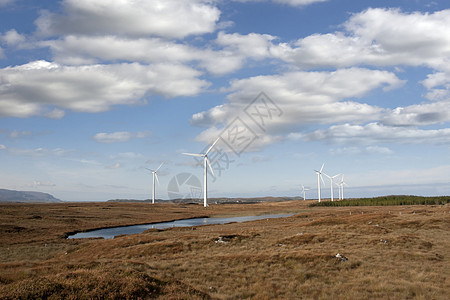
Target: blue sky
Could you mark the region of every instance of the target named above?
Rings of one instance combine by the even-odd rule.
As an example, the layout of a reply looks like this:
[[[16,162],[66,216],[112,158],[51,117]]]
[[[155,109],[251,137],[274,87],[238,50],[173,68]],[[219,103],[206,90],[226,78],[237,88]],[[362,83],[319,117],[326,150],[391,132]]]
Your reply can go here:
[[[202,169],[193,158],[180,154],[184,152],[200,153],[217,138],[221,138],[210,155],[215,177],[210,174],[208,188],[210,197],[301,196],[301,185],[308,187],[307,198],[317,198],[317,177],[313,170],[325,163],[324,172],[330,175],[345,174],[345,197],[374,196],[391,194],[450,195],[450,8],[447,1],[401,1],[293,0],[204,1],[200,0],[106,1],[79,0],[47,1],[0,0],[0,188],[43,191],[67,201],[99,201],[117,198],[147,199],[151,197],[151,173],[145,168],[154,169],[164,162],[160,171],[157,198],[170,199],[171,179],[182,173],[192,174],[202,180]],[[330,184],[327,178],[321,196],[330,197]],[[183,193],[191,190],[184,184]]]

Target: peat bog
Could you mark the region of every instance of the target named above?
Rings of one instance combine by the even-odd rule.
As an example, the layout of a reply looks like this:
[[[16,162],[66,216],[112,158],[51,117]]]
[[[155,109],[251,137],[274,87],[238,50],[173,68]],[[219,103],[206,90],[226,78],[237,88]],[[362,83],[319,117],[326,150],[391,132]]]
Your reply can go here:
[[[213,205],[207,208],[195,205],[123,203],[0,204],[0,299],[35,298],[205,299],[240,299],[244,298],[265,299],[353,299],[357,298],[372,299],[388,298],[409,299],[447,299],[450,286],[450,205],[345,207],[308,207],[313,201],[289,201],[273,203]],[[220,217],[272,214],[295,213],[292,217],[259,220],[251,222],[164,229],[151,229],[139,234],[120,236],[113,239],[65,239],[71,232],[119,226],[167,221],[199,217]]]

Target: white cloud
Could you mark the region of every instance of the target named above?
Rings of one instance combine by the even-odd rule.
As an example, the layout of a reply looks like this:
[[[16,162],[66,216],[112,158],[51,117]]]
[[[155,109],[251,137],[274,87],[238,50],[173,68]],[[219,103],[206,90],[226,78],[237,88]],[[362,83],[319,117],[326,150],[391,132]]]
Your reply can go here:
[[[362,12],[353,14],[348,21],[343,24],[344,31],[324,34],[314,34],[298,40],[292,43],[283,43],[273,46],[271,50],[272,55],[292,64],[303,68],[334,67],[339,68],[362,65],[383,66],[397,66],[401,65],[429,67],[438,71],[428,76],[422,83],[430,90],[426,96],[429,100],[442,100],[450,96],[450,70],[448,66],[450,62],[450,10],[444,10],[431,13],[405,13],[397,9],[370,8]]]
[[[15,29],[14,29],[7,31],[4,35],[0,35],[0,41],[2,41],[8,45],[9,46],[15,46],[24,42],[25,42],[26,39],[24,35],[19,34]]]
[[[431,129],[427,130],[410,127],[401,127],[387,126],[377,123],[370,123],[365,125],[354,125],[350,124],[334,125],[324,130],[318,130],[308,133],[303,133],[291,134],[290,137],[294,139],[302,139],[308,141],[326,141],[345,144],[348,143],[366,144],[370,145],[387,143],[430,144],[446,144],[450,143],[450,128],[438,129]],[[377,150],[375,147],[371,150]]]
[[[0,96],[3,100],[0,104],[0,116],[26,117],[37,115],[46,115],[53,118],[63,117],[63,109],[69,109],[74,111],[95,113],[109,110],[113,105],[135,104],[142,103],[143,98],[153,94],[162,95],[166,97],[191,96],[198,93],[208,85],[205,81],[197,78],[201,73],[187,66],[172,64],[164,64],[142,65],[137,63],[102,65],[66,66],[45,61],[36,61],[24,65],[0,69]]]
[[[55,108],[55,109],[52,110],[45,114],[45,118],[46,117],[50,119],[62,119],[64,117],[65,113],[63,110]]]
[[[419,126],[436,124],[440,123],[442,124],[450,121],[450,100],[436,102],[417,104],[404,107],[399,107],[395,109],[387,111],[383,117],[379,121],[386,125],[407,126]]]
[[[450,68],[448,63],[444,66],[439,66],[440,71],[428,75],[426,79],[422,81],[422,84],[430,91],[426,94],[426,98],[433,101],[445,100],[450,98]],[[450,56],[448,60],[450,62]]]
[[[327,2],[329,0],[273,0],[274,2],[283,4],[287,4],[293,6],[304,6],[309,5],[315,3],[323,2]]]
[[[115,163],[115,164],[107,166],[106,168],[109,169],[117,169],[121,167],[121,164],[119,163]]]
[[[242,2],[266,2],[270,1],[272,2],[281,4],[285,4],[296,7],[301,7],[315,3],[330,1],[328,0],[235,0],[233,1]]]
[[[223,32],[219,32],[216,40],[213,41],[211,47],[198,48],[187,44],[161,38],[153,37],[138,38],[110,35],[100,36],[78,35],[69,35],[56,39],[43,41],[38,43],[41,47],[50,47],[56,62],[64,64],[75,65],[91,64],[103,62],[113,62],[122,61],[146,63],[178,63],[182,64],[195,63],[198,67],[206,69],[210,74],[221,75],[233,72],[241,68],[248,59],[259,60],[272,57],[271,51],[274,47],[271,41],[275,39],[273,36],[253,33],[247,35],[233,34],[227,34]]]
[[[31,136],[32,134],[32,132],[30,131],[22,131],[14,130],[10,132],[8,136],[11,138],[18,138],[26,136]]]
[[[298,40],[291,46],[287,44],[280,45],[277,54],[280,58],[300,66],[313,68],[326,66],[337,67],[345,67],[359,65],[394,66],[402,64],[416,66],[423,65],[438,69],[447,64],[450,50],[450,10],[439,11],[432,14],[418,12],[409,14],[404,13],[397,9],[370,8],[360,13],[354,14],[343,26],[346,31],[324,34],[316,34]]]
[[[263,34],[251,33],[246,35],[242,35],[237,33],[229,34],[223,32],[219,32],[216,41],[217,44],[223,46],[244,57],[250,57],[256,59],[260,59],[265,58],[270,56],[270,49],[272,45],[271,41],[276,39],[276,37],[267,34]]]
[[[40,34],[47,36],[63,34],[78,34],[101,35],[109,34],[141,37],[153,35],[164,37],[177,38],[213,32],[221,12],[215,7],[211,1],[201,0],[184,1],[172,0],[154,0],[150,1],[140,0],[107,1],[75,0],[64,0],[62,4],[64,13],[60,15],[44,11],[36,22]]]
[[[98,133],[93,136],[93,139],[98,142],[103,143],[111,143],[126,142],[132,139],[139,138],[145,138],[149,136],[151,134],[148,132],[139,132],[135,133],[123,131],[119,131],[121,132],[105,133]]]
[[[293,126],[312,123],[330,123],[348,121],[363,122],[379,119],[384,109],[349,100],[342,100],[362,97],[370,91],[378,88],[391,89],[399,86],[404,83],[390,72],[356,68],[351,68],[328,72],[289,72],[281,75],[265,76],[258,76],[246,79],[233,81],[228,91],[233,92],[227,97],[230,102],[193,115],[191,122],[195,125],[203,126],[232,121],[261,91],[265,91],[268,95],[280,108],[284,112],[283,117],[270,125],[275,129],[280,126]]]
[[[55,61],[66,64],[79,64],[92,63],[104,61],[136,61],[145,63],[160,62],[188,62],[202,57],[202,51],[190,46],[173,42],[159,38],[138,38],[120,37],[112,35],[100,36],[68,35],[58,39],[45,41],[40,43],[41,46],[49,46],[53,52]]]

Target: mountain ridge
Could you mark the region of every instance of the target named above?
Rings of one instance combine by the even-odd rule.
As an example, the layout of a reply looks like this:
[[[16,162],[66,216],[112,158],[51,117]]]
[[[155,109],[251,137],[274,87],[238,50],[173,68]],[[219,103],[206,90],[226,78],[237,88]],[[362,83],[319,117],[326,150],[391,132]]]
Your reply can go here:
[[[0,189],[0,202],[15,203],[51,203],[64,202],[61,200],[56,198],[52,195],[47,193],[31,191],[20,191],[4,189]]]

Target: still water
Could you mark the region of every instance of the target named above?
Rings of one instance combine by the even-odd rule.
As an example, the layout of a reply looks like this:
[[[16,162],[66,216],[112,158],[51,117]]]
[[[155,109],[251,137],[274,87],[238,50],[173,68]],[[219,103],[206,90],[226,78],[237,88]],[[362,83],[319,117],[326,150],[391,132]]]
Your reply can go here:
[[[201,225],[222,224],[234,222],[242,222],[273,218],[278,218],[291,216],[294,214],[274,214],[270,215],[251,216],[222,218],[197,218],[158,223],[150,224],[137,225],[117,227],[101,229],[85,232],[76,233],[76,234],[68,236],[68,239],[83,238],[98,238],[111,239],[118,235],[131,234],[137,234],[149,229],[164,229],[174,227],[187,227]]]

